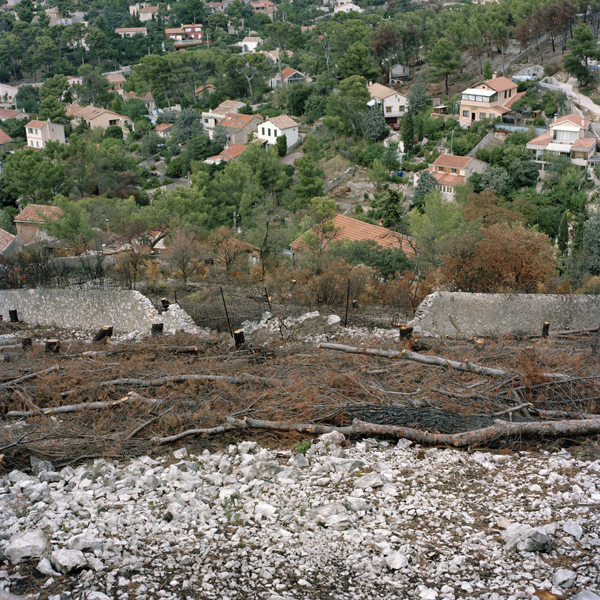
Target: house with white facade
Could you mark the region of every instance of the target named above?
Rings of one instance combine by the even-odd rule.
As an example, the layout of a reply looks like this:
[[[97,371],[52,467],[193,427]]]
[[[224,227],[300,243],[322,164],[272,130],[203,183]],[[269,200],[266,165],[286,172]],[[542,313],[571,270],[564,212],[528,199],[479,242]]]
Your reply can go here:
[[[386,86],[377,83],[373,83],[367,87],[372,99],[369,105],[381,105],[385,119],[388,124],[398,124],[406,112],[408,105],[408,99],[398,92]]]
[[[241,41],[236,44],[238,46],[242,48],[244,52],[255,52],[263,43],[262,38],[258,37],[253,37],[247,36]]]
[[[132,38],[137,35],[140,35],[144,37],[147,35],[147,27],[124,27],[122,28],[116,28],[115,31],[116,34],[120,35],[121,38]]]
[[[228,100],[221,103],[220,105],[213,109],[202,113],[202,121],[204,129],[206,130],[210,138],[212,139],[213,132],[216,125],[221,123],[230,113],[238,113],[239,108],[245,106],[245,103],[233,100]]]
[[[18,88],[4,83],[0,83],[0,102],[10,104],[14,104],[16,95],[18,91]]]
[[[403,81],[410,79],[410,67],[397,63],[390,68],[388,72],[389,83],[393,86]]]
[[[574,114],[570,114],[557,119],[551,125],[549,131],[531,140],[525,145],[534,155],[533,159],[539,166],[540,170],[547,170],[550,156],[563,155],[569,157],[572,163],[586,168],[591,157],[596,154],[598,141],[596,136],[591,129],[591,121]]]
[[[334,13],[336,14],[341,12],[348,13],[354,11],[360,13],[364,10],[357,5],[353,3],[344,3],[334,7]]]
[[[295,83],[299,82],[312,83],[313,79],[309,77],[305,74],[297,70],[290,67],[283,68],[281,73],[278,72],[274,77],[269,80],[269,84],[272,89],[274,89],[280,85],[282,80],[280,76],[283,76],[283,83]]]
[[[65,144],[64,125],[53,123],[48,119],[47,121],[31,120],[26,125],[27,146],[38,149],[45,148],[47,141],[56,141],[62,144]]]
[[[287,139],[287,147],[289,148],[297,142],[299,138],[298,127],[298,123],[293,119],[287,115],[280,116],[271,118],[266,120],[258,125],[257,137],[264,142],[267,147],[277,143],[277,137],[285,135]]]
[[[465,184],[470,177],[475,173],[483,173],[487,168],[487,163],[471,157],[466,157],[442,154],[426,169],[437,181],[436,187],[441,193],[443,198],[447,200],[455,199],[456,187]],[[423,170],[414,174],[414,185],[416,186]]]

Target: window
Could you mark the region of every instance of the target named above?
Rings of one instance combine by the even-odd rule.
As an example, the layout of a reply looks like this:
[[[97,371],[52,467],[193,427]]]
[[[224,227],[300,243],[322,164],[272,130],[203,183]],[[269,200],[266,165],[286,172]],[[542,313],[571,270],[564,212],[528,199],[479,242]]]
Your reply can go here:
[[[40,148],[39,147],[39,141],[36,141],[36,147]]]
[[[390,107],[386,107],[386,112],[389,112],[387,113],[391,112],[392,108]]]
[[[35,129],[34,131],[35,135],[38,135],[39,134],[38,129]]]
[[[555,130],[553,137],[555,141],[569,143],[574,143],[578,136],[578,132]]]
[[[275,128],[274,133],[274,137],[277,137],[278,136],[278,132]]]
[[[463,110],[463,116],[465,117],[469,117],[470,115],[470,111],[468,110]]]
[[[486,113],[480,113],[480,119],[485,119],[486,117]]]
[[[405,106],[401,105],[399,108],[400,113],[401,112],[404,112],[405,110]]]
[[[456,168],[452,168],[451,171],[453,173],[457,173],[457,169]]]
[[[204,123],[208,123],[208,118],[205,118],[204,121]]]
[[[271,129],[269,128],[267,129],[269,138],[271,135]]]
[[[32,128],[28,128],[28,133],[32,134],[33,132]]]
[[[262,127],[262,134],[264,137],[265,133],[265,129],[266,128]]]
[[[476,96],[476,101],[479,102],[486,102],[488,101],[486,97],[482,96]]]

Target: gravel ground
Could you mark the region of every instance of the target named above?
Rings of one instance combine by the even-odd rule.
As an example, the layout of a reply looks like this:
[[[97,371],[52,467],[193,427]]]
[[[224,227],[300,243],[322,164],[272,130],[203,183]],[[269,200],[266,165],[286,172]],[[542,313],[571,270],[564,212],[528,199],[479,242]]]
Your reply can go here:
[[[229,446],[229,451],[193,456],[183,447],[158,460],[145,456],[120,465],[102,460],[54,473],[50,464],[37,461],[30,473],[14,471],[0,479],[0,582],[15,594],[38,593],[40,599],[64,600],[69,598],[114,599],[319,599],[476,598],[486,600],[573,598],[595,600],[600,592],[600,460],[581,460],[566,452],[469,452],[413,446],[403,439],[396,445],[370,439],[351,444],[334,433],[304,442],[303,453],[261,448],[252,440]]]

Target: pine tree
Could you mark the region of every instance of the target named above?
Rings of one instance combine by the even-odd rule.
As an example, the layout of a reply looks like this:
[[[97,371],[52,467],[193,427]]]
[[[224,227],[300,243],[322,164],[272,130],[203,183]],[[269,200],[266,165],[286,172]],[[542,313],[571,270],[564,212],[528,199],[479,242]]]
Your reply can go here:
[[[423,111],[426,107],[429,100],[424,84],[420,75],[416,81],[408,97],[408,102],[409,110],[415,115]]]
[[[411,111],[409,110],[403,119],[402,124],[402,140],[404,144],[404,150],[408,157],[410,156],[414,142],[414,136],[415,138],[414,129],[413,116]]]
[[[483,73],[484,80],[487,80],[492,79],[493,75],[492,67],[490,62],[489,59],[485,61]]]
[[[560,222],[557,242],[558,250],[562,256],[567,256],[568,254],[569,232],[568,227],[569,219],[569,215],[568,211],[564,211]]]

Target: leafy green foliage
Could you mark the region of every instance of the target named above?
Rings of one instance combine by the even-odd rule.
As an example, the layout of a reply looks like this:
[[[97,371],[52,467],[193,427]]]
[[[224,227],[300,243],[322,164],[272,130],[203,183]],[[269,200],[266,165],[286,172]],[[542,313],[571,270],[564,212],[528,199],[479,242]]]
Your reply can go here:
[[[362,131],[364,137],[373,142],[377,142],[383,140],[389,134],[389,128],[385,120],[381,107],[377,105],[368,108],[360,117],[360,123]]]
[[[420,213],[425,210],[425,203],[427,196],[431,194],[436,189],[437,181],[430,171],[424,170],[420,173],[413,197],[412,207],[417,209]]]

